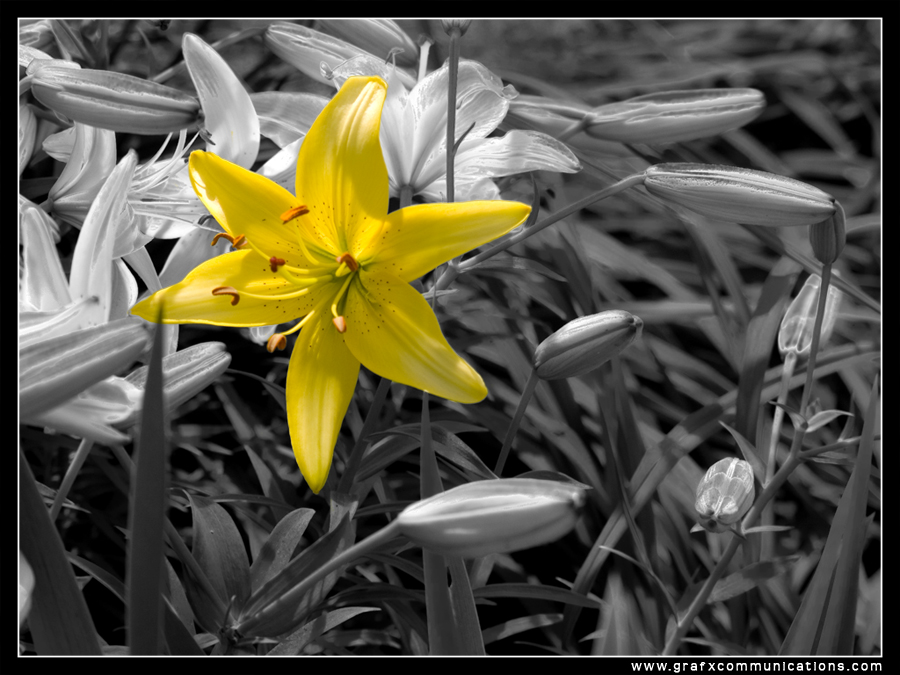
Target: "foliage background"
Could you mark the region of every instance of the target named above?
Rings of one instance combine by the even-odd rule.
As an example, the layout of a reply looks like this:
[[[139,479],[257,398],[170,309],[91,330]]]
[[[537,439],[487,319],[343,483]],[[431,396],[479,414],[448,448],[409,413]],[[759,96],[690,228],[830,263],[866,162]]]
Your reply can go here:
[[[656,442],[687,415],[739,386],[742,304],[751,310],[780,255],[738,226],[685,225],[642,192],[632,190],[587,209],[512,250],[550,270],[539,274],[509,268],[464,276],[438,314],[447,337],[482,371],[492,395],[478,406],[433,403],[432,419],[458,431],[465,424],[488,430],[456,434],[491,467],[527,376],[532,346],[574,317],[611,308],[631,310],[645,321],[644,338],[615,365],[575,380],[539,385],[504,475],[544,469],[562,472],[596,487],[579,528],[557,544],[502,557],[490,582],[536,582],[556,586],[573,580],[618,497],[615,462],[628,477],[640,459],[640,444]],[[521,93],[599,104],[662,90],[750,86],[764,91],[768,104],[762,116],[745,128],[714,138],[659,148],[579,149],[585,170],[577,176],[538,175],[542,207],[551,213],[648,161],[697,161],[745,166],[799,178],[830,191],[848,210],[848,245],[837,266],[844,279],[880,299],[880,23],[860,20],[518,21],[475,21],[462,42],[462,56],[480,61]],[[286,506],[318,509],[307,538],[320,535],[325,505],[300,483],[283,412],[265,386],[241,372],[282,385],[289,353],[270,355],[233,329],[184,325],[179,345],[215,340],[227,343],[234,372],[186,403],[172,419],[171,487],[217,496],[234,517],[252,558],[258,550],[278,511],[241,496],[263,494],[245,448],[251,448],[273,469]],[[805,465],[776,500],[776,522],[795,527],[778,538],[777,553],[787,568],[769,591],[755,591],[704,611],[701,642],[685,645],[685,653],[775,654],[813,571],[851,467],[839,462]],[[652,653],[666,627],[656,584],[623,558],[606,563],[592,590],[619,613],[583,610],[573,634],[579,639],[596,631],[616,638],[561,645],[552,624],[488,644],[489,654]],[[703,441],[665,480],[643,520],[661,583],[677,597],[709,567],[721,542],[705,535],[689,535],[692,492],[706,466],[737,451],[724,429]],[[121,468],[106,448],[95,447],[57,523],[67,550],[124,579],[128,499]],[[179,65],[182,33],[195,32],[209,43],[265,22],[173,20],[165,32],[144,21],[110,22],[110,69],[149,78]],[[855,653],[880,654],[880,480],[874,465],[868,507],[872,516],[860,575]],[[256,37],[220,52],[251,91],[333,91],[278,59]],[[403,652],[386,612],[363,614],[317,644],[324,653],[391,654]],[[824,408],[848,409],[857,416],[848,429],[858,435],[876,366],[861,363],[818,381],[815,393]],[[57,487],[78,441],[23,426],[20,442],[38,482]],[[124,644],[124,607],[110,591],[93,580],[83,590],[99,633],[110,646]],[[880,319],[869,307],[845,300],[833,339],[836,344],[879,345]],[[520,616],[557,616],[560,604],[527,598],[497,598],[480,606],[482,628],[506,625]],[[364,371],[333,465],[338,472],[368,409],[378,378]],[[384,481],[397,505],[416,497],[417,454],[413,452],[385,468]],[[379,428],[420,422],[420,394],[395,385]],[[435,20],[399,21],[413,38],[425,34],[435,41],[430,64],[436,68],[446,56],[446,38]],[[169,516],[191,545],[191,517],[181,490],[174,489]],[[121,134],[118,156],[135,147],[142,160],[153,155],[159,139]],[[371,580],[351,571],[333,593],[359,597]],[[383,524],[383,507],[362,508],[359,537]],[[504,196],[530,201],[529,181],[503,180]],[[47,178],[60,170],[50,159],[29,166],[23,180]],[[805,228],[779,232],[786,242],[809,254]],[[154,240],[149,249],[159,270],[174,242]],[[65,265],[78,233],[66,228],[59,249]],[[819,433],[818,445],[837,440],[843,425],[837,421]],[[193,86],[182,66],[166,84],[189,91]],[[772,407],[763,405],[759,439],[767,439]],[[260,164],[278,149],[264,140]],[[443,464],[450,482],[463,479],[451,465]],[[420,590],[415,581],[400,574],[399,584]],[[631,542],[621,542],[621,551],[636,556]],[[365,573],[380,574],[378,564],[366,563]],[[769,366],[781,363],[775,349]]]

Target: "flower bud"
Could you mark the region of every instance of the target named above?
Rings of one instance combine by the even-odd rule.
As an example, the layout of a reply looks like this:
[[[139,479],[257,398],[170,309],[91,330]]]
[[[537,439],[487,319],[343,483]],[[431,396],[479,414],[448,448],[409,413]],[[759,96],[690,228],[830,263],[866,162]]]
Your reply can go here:
[[[761,91],[753,89],[723,89],[663,92],[636,97],[625,101],[599,106],[592,113],[585,133],[596,138],[625,143],[659,144],[685,141],[716,135],[743,126],[757,117],[765,108],[765,99]]]
[[[493,553],[510,552],[550,543],[568,533],[574,526],[584,502],[584,488],[572,484],[531,478],[510,478],[479,481],[462,485],[411,505],[397,516],[396,522],[401,532],[414,543],[437,553],[465,557],[479,557]]]
[[[120,320],[33,343],[23,348],[20,353],[20,414],[23,420],[59,405],[133,362],[149,344],[149,334],[143,321],[136,317],[127,317]]]
[[[823,264],[833,263],[840,255],[846,243],[846,235],[845,216],[843,208],[839,202],[835,202],[836,208],[834,215],[819,223],[810,225],[809,230],[810,243],[815,256]]]
[[[46,65],[35,71],[32,83],[32,91],[36,99],[49,108],[75,121],[103,129],[140,134],[165,134],[195,127],[200,119],[200,104],[196,98],[178,90],[144,79],[112,71],[68,68],[55,65]]]
[[[686,163],[667,163],[649,167],[645,172],[644,188],[667,204],[674,204],[711,219],[748,224],[770,226],[793,225],[808,225],[820,222],[835,214],[834,197],[814,187],[793,179],[765,172],[727,166]]]
[[[418,58],[418,49],[414,41],[393,21],[389,19],[320,19],[317,24],[326,32],[341,38],[383,60],[393,52],[396,63],[402,67],[416,66]]]
[[[458,31],[460,36],[464,35],[468,29],[472,21],[471,19],[441,19],[441,24],[442,28],[447,35],[450,35],[452,31]]]
[[[711,466],[697,487],[695,507],[701,526],[711,532],[723,532],[743,517],[752,505],[755,496],[754,479],[752,468],[748,462],[734,457],[721,459]]]
[[[789,351],[799,356],[807,354],[811,348],[813,331],[818,308],[821,279],[819,275],[814,274],[809,276],[798,294],[789,306],[782,321],[778,335],[778,346],[783,357]],[[824,345],[833,329],[842,294],[833,284],[829,284],[821,329],[819,345]]]
[[[575,319],[564,326],[542,342],[535,351],[533,361],[534,367],[540,379],[551,380],[578,376],[595,369],[624,350],[641,333],[643,324],[640,318],[622,310],[611,310]]]
[[[370,56],[366,51],[339,38],[297,24],[277,22],[267,28],[264,38],[266,45],[279,57],[313,79],[326,84],[331,84],[331,79],[322,73],[329,73],[349,59],[362,55]],[[415,85],[415,79],[403,69],[398,68],[396,72],[404,86],[410,89]]]

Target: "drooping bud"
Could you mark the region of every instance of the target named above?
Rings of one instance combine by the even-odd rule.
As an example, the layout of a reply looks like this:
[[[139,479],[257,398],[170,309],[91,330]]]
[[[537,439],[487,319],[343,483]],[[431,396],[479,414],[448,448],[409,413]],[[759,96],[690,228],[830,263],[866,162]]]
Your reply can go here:
[[[845,216],[843,208],[839,202],[835,202],[836,208],[834,215],[821,222],[810,225],[809,230],[810,243],[815,256],[823,264],[833,263],[840,255],[846,243],[846,233]]]
[[[461,36],[465,34],[469,27],[472,21],[471,19],[441,19],[441,24],[442,28],[447,35],[451,35],[454,30]]]
[[[753,89],[734,89],[722,88],[663,92],[640,96],[620,102],[599,106],[591,113],[585,131],[590,136],[606,140],[627,143],[657,144],[679,142],[712,136],[743,126],[757,117],[765,108],[765,99],[761,91]]]
[[[542,342],[535,351],[533,361],[538,376],[545,381],[578,376],[593,370],[620,353],[641,334],[643,323],[640,318],[622,310],[610,310],[597,314],[581,317],[570,322]]]
[[[326,32],[339,37],[383,60],[393,51],[398,64],[402,67],[412,67],[417,63],[418,49],[415,42],[391,19],[320,19],[317,24]]]
[[[369,56],[368,52],[342,39],[301,25],[283,22],[275,22],[268,27],[264,36],[265,42],[269,49],[282,59],[313,79],[326,84],[331,84],[331,73],[339,66],[349,59],[360,56]],[[411,89],[415,84],[415,79],[402,68],[397,68],[397,75],[403,85]]]
[[[834,197],[816,188],[793,179],[761,171],[727,166],[686,163],[667,163],[649,167],[645,172],[644,186],[648,192],[666,203],[676,205],[711,219],[763,226],[808,225],[821,222],[835,213]]]
[[[697,487],[695,507],[701,526],[711,532],[722,532],[727,530],[744,516],[750,508],[755,498],[754,478],[752,468],[747,461],[733,457],[720,460],[711,466]]]
[[[781,323],[778,335],[778,344],[782,357],[790,351],[798,356],[808,354],[811,347],[813,331],[819,302],[820,275],[814,274],[809,276],[798,294],[789,306]],[[828,289],[819,342],[820,347],[825,344],[833,329],[842,294],[834,285],[830,284]]]
[[[32,83],[32,91],[36,99],[49,108],[79,122],[103,129],[140,134],[165,134],[195,127],[201,118],[200,103],[196,98],[178,90],[144,79],[106,70],[74,69],[48,64],[35,71]]]
[[[414,543],[437,553],[466,557],[479,557],[493,553],[510,552],[550,543],[568,533],[574,526],[585,500],[583,488],[573,484],[529,478],[511,478],[479,481],[462,485],[411,505],[398,515],[396,522],[401,532]]]

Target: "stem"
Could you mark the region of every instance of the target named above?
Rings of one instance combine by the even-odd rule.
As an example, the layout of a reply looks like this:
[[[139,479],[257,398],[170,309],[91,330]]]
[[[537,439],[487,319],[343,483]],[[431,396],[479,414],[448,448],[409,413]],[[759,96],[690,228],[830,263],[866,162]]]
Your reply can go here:
[[[450,53],[448,61],[448,68],[449,72],[448,83],[447,129],[446,134],[446,166],[447,202],[455,202],[454,170],[456,106],[460,48],[459,44],[460,34],[459,29],[454,29],[449,32],[450,42]]]
[[[539,380],[535,369],[532,369],[528,380],[525,386],[513,418],[507,431],[494,472],[499,478],[503,470],[509,452],[519,426]]]
[[[811,394],[816,359],[820,341],[822,324],[824,320],[825,309],[832,272],[832,263],[825,263],[822,268],[821,281],[819,292],[817,310],[807,368],[807,378],[804,387],[799,412],[804,418]]]
[[[621,192],[630,187],[643,183],[645,176],[641,173],[629,176],[612,185],[570,205],[549,216],[544,220],[507,238],[490,248],[460,263],[455,267],[448,268],[438,280],[435,286],[436,290],[445,290],[457,275],[465,271],[539,232],[562,219],[571,215],[592,204]]]
[[[368,446],[367,440],[372,431],[390,388],[391,380],[382,378],[378,386],[371,406],[368,412],[362,428],[352,450],[343,475],[339,483],[338,492],[349,494],[365,450]]]
[[[68,494],[77,476],[93,445],[93,441],[86,439],[82,439],[60,486],[49,512],[51,522],[55,521]]]
[[[786,403],[788,393],[790,388],[789,384],[797,361],[797,355],[795,351],[791,351],[786,354],[778,399],[779,405],[775,409],[771,434],[765,480],[761,483],[766,486],[772,479],[775,473],[777,447],[784,416],[784,410],[782,406]],[[774,532],[763,532],[761,537],[760,560],[766,560],[770,558],[774,549]],[[770,525],[774,523],[774,514],[773,505],[768,505],[762,514],[761,525]]]

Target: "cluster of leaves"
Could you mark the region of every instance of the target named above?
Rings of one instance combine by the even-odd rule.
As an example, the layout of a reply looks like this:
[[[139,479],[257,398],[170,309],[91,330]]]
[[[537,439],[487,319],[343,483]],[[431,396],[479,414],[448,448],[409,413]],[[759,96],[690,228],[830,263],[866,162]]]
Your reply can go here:
[[[609,366],[582,377],[539,384],[520,428],[505,475],[534,471],[559,472],[593,488],[577,530],[555,544],[493,559],[469,570],[487,653],[659,654],[678,612],[683,612],[721,555],[725,534],[693,534],[695,489],[708,465],[738,452],[722,421],[762,449],[770,435],[775,400],[782,364],[773,344],[785,306],[808,272],[818,271],[802,228],[768,229],[711,223],[668,210],[641,189],[590,206],[455,280],[451,293],[437,301],[443,334],[483,374],[490,396],[481,405],[433,404],[429,419],[445,487],[488,477],[530,372],[534,347],[570,319],[608,309],[625,309],[644,320],[643,338]],[[847,245],[835,267],[854,295],[845,297],[831,341],[819,355],[814,395],[822,409],[851,412],[806,436],[805,447],[838,446],[799,467],[775,499],[775,523],[791,527],[775,537],[774,559],[761,562],[750,538],[701,614],[684,654],[779,654],[790,634],[794,652],[880,654],[880,449],[864,487],[866,523],[848,602],[830,611],[856,611],[850,637],[808,649],[793,624],[812,615],[803,595],[827,596],[812,579],[818,565],[837,565],[825,543],[858,527],[838,508],[854,467],[858,444],[839,445],[879,422],[868,412],[878,370],[880,273],[878,24],[858,21],[488,22],[474,22],[462,42],[463,57],[477,59],[523,93],[595,105],[662,90],[749,86],[765,92],[768,106],[756,122],[714,138],[658,147],[605,142],[580,134],[568,141],[585,168],[575,176],[546,173],[500,180],[503,197],[531,203],[536,189],[541,210],[550,214],[651,163],[685,161],[744,166],[802,179],[832,193],[847,209]],[[328,505],[303,486],[290,445],[282,389],[288,359],[262,351],[234,329],[184,326],[180,344],[222,340],[233,357],[229,373],[179,408],[171,421],[169,520],[221,597],[249,593],[316,541],[327,551]],[[428,650],[421,559],[416,549],[375,554],[353,563],[297,621],[300,629],[279,644],[264,640],[239,647],[257,653],[421,654]],[[56,522],[66,553],[79,571],[85,599],[99,635],[113,653],[123,640],[130,469],[115,450],[96,446],[82,469]],[[374,479],[375,490],[354,514],[357,541],[386,525],[388,517],[419,497],[420,392],[393,384],[380,411],[358,479]],[[245,22],[173,22],[168,25],[123,21],[79,25],[96,67],[150,77],[173,67],[168,84],[190,91],[191,81],[179,71],[180,34],[190,30],[211,43],[251,27]],[[197,590],[182,550],[169,550],[170,613],[182,626],[166,639],[192,653],[218,649],[217,629],[198,613]],[[273,56],[254,38],[220,50],[251,91],[330,91]],[[78,443],[69,437],[22,426],[22,453],[50,504]],[[379,378],[364,370],[335,452],[333,471],[340,475],[376,395]],[[430,34],[435,64],[445,55],[446,39],[437,22],[407,22],[407,32]],[[34,162],[22,176],[33,192],[47,182],[52,162]],[[152,156],[158,139],[119,135],[119,147]],[[78,233],[64,226],[59,249],[65,265]],[[165,240],[147,246],[159,267],[169,251]],[[793,432],[786,427],[779,451],[785,457]],[[278,151],[264,141],[260,161]],[[787,402],[797,405],[802,377]]]

